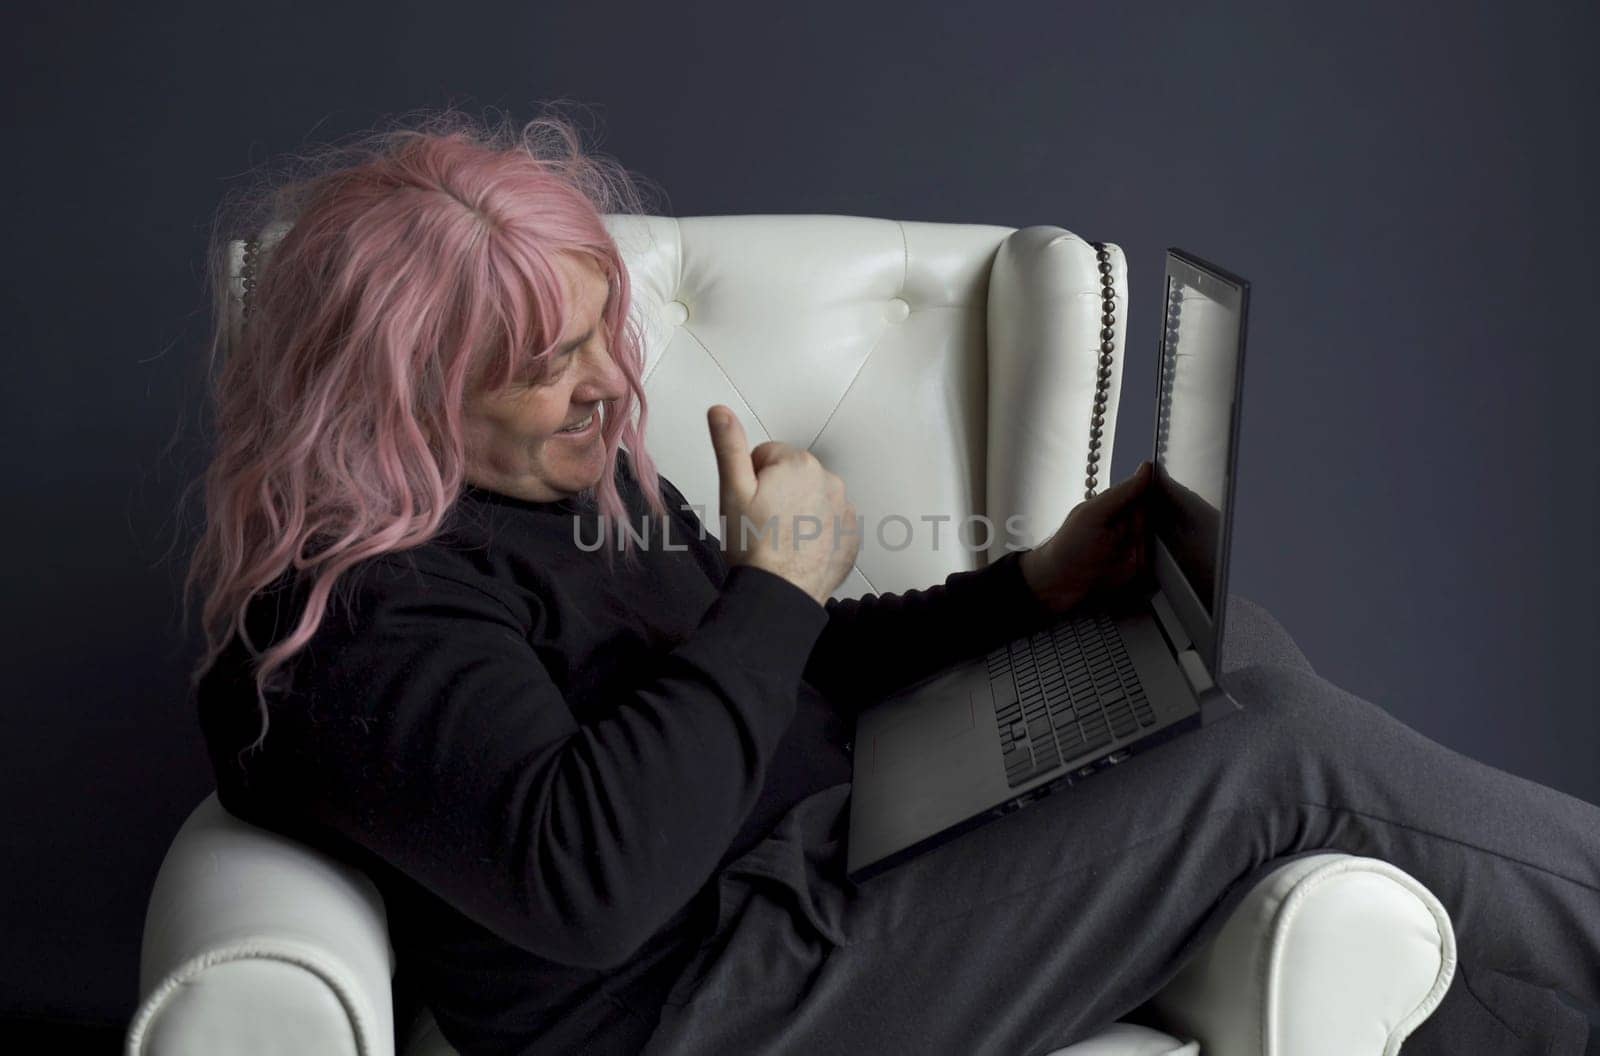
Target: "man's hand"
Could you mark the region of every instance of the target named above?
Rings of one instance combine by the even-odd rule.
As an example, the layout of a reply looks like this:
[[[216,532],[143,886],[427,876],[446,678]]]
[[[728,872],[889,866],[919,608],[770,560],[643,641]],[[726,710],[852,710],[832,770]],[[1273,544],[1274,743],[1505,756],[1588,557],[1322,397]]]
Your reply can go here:
[[[727,520],[721,535],[729,565],[750,564],[789,580],[824,606],[852,569],[862,541],[859,518],[840,478],[825,468],[811,452],[780,441],[766,441],[751,451],[741,422],[728,406],[720,404],[709,407],[707,418],[719,471],[721,516]],[[803,536],[798,531],[802,516],[817,528],[818,534]],[[748,519],[749,538],[740,523]]]
[[[1119,589],[1147,570],[1147,499],[1153,467],[1145,460],[1131,477],[1074,507],[1056,532],[1036,547],[1021,555],[1022,574],[1036,595],[1053,613],[1064,613],[1089,597]]]

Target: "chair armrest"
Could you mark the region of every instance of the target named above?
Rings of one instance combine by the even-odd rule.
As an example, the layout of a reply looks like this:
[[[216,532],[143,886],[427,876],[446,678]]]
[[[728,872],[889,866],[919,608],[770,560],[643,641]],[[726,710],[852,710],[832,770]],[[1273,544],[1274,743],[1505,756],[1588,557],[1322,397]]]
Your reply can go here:
[[[307,846],[227,814],[213,792],[195,809],[177,834],[159,870],[148,907],[142,943],[139,1004],[126,1035],[126,1056],[229,1053],[256,1056],[313,1053],[394,1056],[392,988],[394,960],[382,895],[362,872]]]
[[[1006,545],[1035,546],[1057,529],[1065,512],[1086,498],[1086,489],[1107,487],[1120,404],[1128,310],[1127,262],[1120,245],[1105,242],[1112,285],[1112,323],[1107,327],[1099,261],[1093,244],[1074,233],[1055,226],[1041,225],[1017,229],[1002,242],[991,265],[987,321],[988,367],[985,513],[995,524],[989,560],[1005,556]],[[1111,363],[1101,368],[1106,329],[1113,346]],[[1106,398],[1101,422],[1095,423],[1096,399]],[[1021,518],[1015,532],[1007,522],[1013,515]]]
[[[1339,853],[1324,853],[1290,859],[1247,892],[1219,931],[1148,1006],[1173,1035],[1197,1039],[1207,1056],[1395,1055],[1406,1037],[1435,1010],[1453,978],[1456,962],[1455,938],[1448,916],[1437,898],[1411,876],[1383,861]]]

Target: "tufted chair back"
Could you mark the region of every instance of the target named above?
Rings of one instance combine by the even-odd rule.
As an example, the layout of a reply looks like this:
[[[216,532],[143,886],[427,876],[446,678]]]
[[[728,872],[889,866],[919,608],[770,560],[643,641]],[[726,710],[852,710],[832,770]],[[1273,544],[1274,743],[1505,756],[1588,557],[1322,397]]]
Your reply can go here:
[[[1032,546],[1055,529],[1070,506],[1106,483],[1121,377],[1127,269],[1118,246],[1095,247],[1061,228],[931,223],[842,216],[765,215],[683,218],[613,217],[610,227],[629,266],[646,332],[647,448],[690,502],[707,506],[706,525],[717,530],[718,476],[704,418],[707,406],[723,402],[739,413],[753,444],[772,438],[809,449],[842,478],[865,521],[859,562],[837,593],[843,597],[924,587],[1003,555],[1005,544]]]

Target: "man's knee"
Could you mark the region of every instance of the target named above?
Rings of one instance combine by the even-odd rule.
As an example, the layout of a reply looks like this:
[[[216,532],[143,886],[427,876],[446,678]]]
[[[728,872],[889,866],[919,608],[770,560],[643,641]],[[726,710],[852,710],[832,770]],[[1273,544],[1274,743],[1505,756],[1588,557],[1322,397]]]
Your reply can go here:
[[[1328,758],[1340,756],[1360,742],[1362,735],[1369,734],[1378,718],[1376,706],[1342,690],[1312,672],[1276,663],[1255,663],[1224,674],[1223,685],[1242,707],[1238,718],[1246,722],[1249,743],[1267,753],[1304,758]]]
[[[1258,663],[1275,664],[1311,672],[1313,668],[1301,649],[1281,623],[1263,606],[1245,596],[1229,593],[1223,628],[1222,663],[1224,672]]]

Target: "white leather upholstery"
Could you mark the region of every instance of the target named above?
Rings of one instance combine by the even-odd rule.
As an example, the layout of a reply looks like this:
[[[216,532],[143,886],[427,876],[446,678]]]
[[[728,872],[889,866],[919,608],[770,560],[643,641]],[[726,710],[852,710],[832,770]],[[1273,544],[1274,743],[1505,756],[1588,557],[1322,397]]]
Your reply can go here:
[[[156,878],[143,933],[140,972],[141,1002],[126,1037],[129,1053],[170,1054],[240,1053],[298,1056],[310,1052],[359,1056],[393,1053],[392,984],[394,961],[383,900],[373,882],[358,870],[315,849],[240,820],[223,809],[213,792],[195,809],[177,834]]]
[[[1345,1056],[1352,1053],[1392,1054],[1441,1002],[1455,972],[1455,939],[1447,913],[1434,895],[1403,871],[1375,859],[1323,853],[1291,860],[1254,888],[1200,955],[1191,960],[1153,1003],[1174,1032],[1200,1040],[1205,1052]]]
[[[1015,515],[1013,545],[1032,545],[1051,533],[1088,488],[1105,488],[1119,401],[1128,298],[1122,250],[1106,243],[1115,310],[1106,335],[1095,247],[1061,228],[919,223],[855,217],[766,215],[682,218],[617,216],[607,220],[628,265],[646,348],[647,447],[715,532],[719,494],[704,412],[718,402],[738,411],[753,445],[774,438],[808,447],[844,479],[867,529],[856,568],[836,596],[921,588],[1004,554],[1006,521]],[[392,960],[382,899],[369,881],[349,866],[226,814],[212,795],[179,831],[158,876],[146,923],[138,1010],[127,1036],[128,1055],[310,1052],[389,1056],[393,1053]],[[1208,947],[1155,1003],[1176,1037],[1122,1024],[1051,1056],[1194,1055],[1193,1039],[1218,1056],[1389,1053],[1436,1005],[1454,969],[1453,937],[1438,901],[1397,869],[1366,859],[1330,855],[1292,861],[1256,886]],[[401,1029],[404,1056],[454,1056],[427,1014]],[[953,528],[971,515],[985,515],[999,532],[986,554],[957,543]],[[1098,392],[1101,341],[1111,341],[1113,361]],[[1090,432],[1097,393],[1105,406],[1097,433]]]
[[[738,412],[753,445],[774,438],[807,447],[843,479],[867,527],[856,569],[835,594],[840,598],[923,587],[1004,554],[1002,533],[984,553],[956,543],[955,528],[972,515],[986,515],[1000,534],[1009,516],[1019,515],[1013,546],[1032,546],[1055,530],[1069,508],[1085,496],[1101,327],[1101,292],[1094,248],[1061,228],[901,222],[859,217],[778,215],[674,218],[615,216],[608,222],[628,267],[646,336],[647,449],[715,533],[720,512],[716,468],[705,421],[707,407],[722,402]],[[1119,312],[1094,487],[1105,487],[1119,400],[1124,320]],[[1126,267],[1119,246],[1108,245],[1117,304],[1127,306]],[[912,523],[911,546],[904,528],[884,519],[897,514]],[[962,538],[981,544],[984,532],[972,523]]]
[[[1056,1051],[1048,1056],[1201,1056],[1198,1042],[1182,1041],[1150,1028],[1129,1024],[1116,1023],[1092,1038]]]

